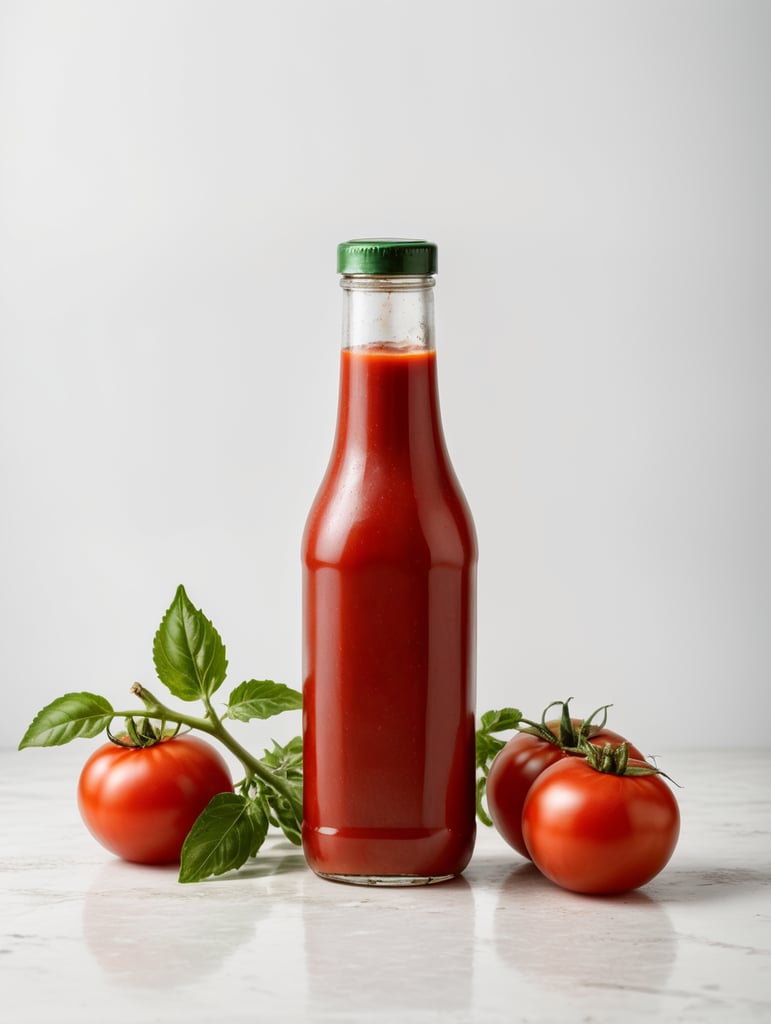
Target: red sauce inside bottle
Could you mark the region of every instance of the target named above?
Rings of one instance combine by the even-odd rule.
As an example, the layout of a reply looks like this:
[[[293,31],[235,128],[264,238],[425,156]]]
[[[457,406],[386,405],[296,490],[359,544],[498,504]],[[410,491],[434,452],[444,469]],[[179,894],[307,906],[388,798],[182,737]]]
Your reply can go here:
[[[476,542],[471,516],[445,451],[438,406],[435,351],[384,345],[342,351],[338,429],[330,464],[309,516],[304,537],[304,850],[311,868],[322,874],[345,876],[442,876],[460,873],[471,856],[475,831],[474,782],[474,649]]]

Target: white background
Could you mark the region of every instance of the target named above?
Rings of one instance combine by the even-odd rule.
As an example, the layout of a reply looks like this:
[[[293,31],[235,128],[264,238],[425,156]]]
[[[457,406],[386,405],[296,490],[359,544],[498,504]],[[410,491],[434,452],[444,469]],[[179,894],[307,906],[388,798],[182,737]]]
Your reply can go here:
[[[215,622],[229,647],[230,682],[269,677],[300,687],[300,539],[303,521],[329,454],[336,411],[340,297],[335,270],[335,243],[361,235],[425,236],[440,245],[437,311],[441,398],[448,446],[475,515],[480,542],[478,708],[515,704],[534,717],[549,700],[573,695],[579,714],[613,701],[613,721],[650,754],[680,747],[764,742],[769,714],[771,607],[769,353],[771,318],[771,4],[767,2],[439,2],[16,2],[0,4],[0,636],[2,654],[0,746],[15,746],[35,711],[65,690],[94,689],[124,707],[132,680],[152,685],[151,637],[179,582]],[[288,738],[288,726],[276,721],[250,735]]]

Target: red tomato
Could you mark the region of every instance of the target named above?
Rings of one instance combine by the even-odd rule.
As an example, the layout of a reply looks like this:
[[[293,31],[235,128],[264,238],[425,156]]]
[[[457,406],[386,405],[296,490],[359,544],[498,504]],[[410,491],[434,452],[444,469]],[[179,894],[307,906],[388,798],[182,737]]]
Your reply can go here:
[[[183,735],[145,747],[123,747],[111,742],[97,749],[87,761],[80,776],[78,787],[78,805],[85,824],[96,839],[109,850],[126,860],[140,863],[161,864],[179,862],[181,847],[193,823],[212,797],[221,792],[233,790],[230,772],[222,756],[208,744],[193,736]]]
[[[595,770],[581,757],[564,758],[543,772],[533,784],[525,800],[522,817],[523,836],[533,862],[544,875],[562,887],[581,893],[610,894],[625,892],[643,885],[659,873],[669,860],[679,836],[679,810],[674,795],[661,776],[654,774],[635,776],[609,774]]]
[[[522,812],[526,796],[534,780],[547,768],[564,758],[572,756],[557,743],[526,732],[521,732],[515,736],[498,752],[489,770],[485,790],[490,817],[498,831],[512,847],[525,857],[530,857],[522,833]],[[606,728],[589,731],[588,739],[593,745],[602,746],[609,742],[614,749],[626,741],[624,737]],[[559,734],[560,720],[545,723],[556,738]],[[644,757],[634,746],[629,745],[629,757],[644,761]],[[570,719],[577,730],[581,723],[580,719]]]

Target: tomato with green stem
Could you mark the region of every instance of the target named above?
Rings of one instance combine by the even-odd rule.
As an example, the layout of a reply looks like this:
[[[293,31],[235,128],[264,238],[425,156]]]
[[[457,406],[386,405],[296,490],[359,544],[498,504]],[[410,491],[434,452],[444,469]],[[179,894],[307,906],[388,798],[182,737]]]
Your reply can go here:
[[[542,772],[557,762],[574,755],[584,739],[595,746],[603,746],[609,742],[614,749],[627,742],[625,737],[606,727],[608,705],[599,708],[584,720],[570,718],[569,701],[556,701],[547,706],[539,723],[521,717],[516,727],[519,732],[502,747],[493,760],[486,778],[485,793],[490,816],[497,830],[511,847],[525,857],[530,857],[522,832],[522,812],[529,789]],[[546,720],[551,708],[561,706],[561,718]],[[629,745],[630,757],[645,760],[643,755],[636,747]],[[593,721],[602,711],[602,719],[597,725]]]
[[[623,893],[646,884],[664,868],[673,853],[679,836],[680,818],[677,802],[660,771],[645,762],[628,760],[628,750],[623,746],[614,751],[609,745],[599,752],[587,744],[585,748],[587,756],[566,758],[551,765],[533,783],[526,797],[522,814],[522,832],[527,849],[536,867],[549,879],[564,888],[580,893],[606,895]]]
[[[302,707],[302,693],[270,679],[249,679],[232,689],[223,713],[217,713],[211,700],[227,676],[226,647],[212,622],[193,604],[180,583],[153,639],[153,659],[159,680],[179,701],[202,701],[205,714],[190,714],[166,705],[141,683],[135,682],[130,691],[145,708],[118,711],[106,697],[87,691],[67,692],[39,710],[20,740],[19,748],[60,746],[79,737],[91,739],[105,730],[117,745],[139,748],[127,751],[109,745],[97,753],[82,772],[78,800],[85,821],[99,841],[125,859],[154,863],[180,861],[180,882],[190,882],[238,869],[261,848],[271,825],[278,827],[291,842],[299,845],[302,814],[302,739],[297,737],[257,758],[226,728],[226,719],[247,722],[255,718],[264,719]],[[165,725],[197,731],[222,744],[245,770],[237,792],[233,790],[226,763],[201,741],[170,739]],[[115,738],[110,731],[115,720],[124,718],[127,737]]]
[[[144,745],[110,742],[98,748],[87,761],[80,775],[78,787],[78,805],[84,822],[94,837],[106,848],[127,861],[149,864],[179,863],[182,845],[193,824],[212,798],[219,793],[233,791],[230,771],[222,755],[207,743],[191,735],[181,735]]]

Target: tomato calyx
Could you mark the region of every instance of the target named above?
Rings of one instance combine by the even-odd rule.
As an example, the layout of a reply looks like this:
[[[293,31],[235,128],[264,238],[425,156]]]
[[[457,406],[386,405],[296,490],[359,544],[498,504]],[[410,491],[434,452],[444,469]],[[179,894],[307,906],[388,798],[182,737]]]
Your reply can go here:
[[[651,764],[630,760],[629,755],[629,744],[625,742],[614,748],[609,742],[601,747],[592,744],[585,740],[581,742],[577,752],[584,757],[589,767],[600,773],[619,776],[636,777],[651,775],[657,775],[662,776],[677,785],[665,772]]]
[[[578,724],[577,728],[570,714],[569,705],[572,697],[564,701],[553,701],[544,709],[540,723],[522,717],[516,727],[521,732],[533,735],[569,753],[583,753],[582,745],[604,728],[607,722],[607,712],[610,704],[600,706]],[[550,710],[560,706],[559,730],[556,734],[549,725],[547,720]],[[595,725],[595,718],[602,713],[602,720]]]
[[[120,747],[135,749],[148,748],[176,736],[180,733],[181,723],[175,723],[174,728],[166,728],[166,719],[155,720],[145,716],[138,720],[133,716],[128,716],[124,719],[126,732],[116,736],[108,726],[105,730],[110,741]]]

